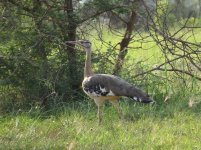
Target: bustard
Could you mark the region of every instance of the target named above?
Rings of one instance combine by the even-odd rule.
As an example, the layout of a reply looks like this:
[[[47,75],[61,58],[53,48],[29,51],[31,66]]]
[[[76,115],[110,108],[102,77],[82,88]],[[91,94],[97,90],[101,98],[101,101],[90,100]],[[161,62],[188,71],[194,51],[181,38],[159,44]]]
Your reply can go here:
[[[97,114],[99,122],[99,124],[102,120],[102,115],[103,115],[101,107],[102,107],[104,102],[107,100],[112,103],[112,105],[116,108],[120,118],[121,116],[122,118],[122,112],[117,100],[121,97],[127,97],[136,101],[144,103],[154,103],[154,102],[149,96],[149,95],[144,92],[136,87],[116,76],[107,74],[94,74],[92,70],[91,63],[91,42],[87,40],[79,40],[77,41],[67,41],[67,43],[74,44],[76,44],[80,46],[84,49],[86,53],[86,57],[84,71],[84,79],[82,83],[82,87],[84,92],[91,98],[93,99],[98,107],[98,111]]]

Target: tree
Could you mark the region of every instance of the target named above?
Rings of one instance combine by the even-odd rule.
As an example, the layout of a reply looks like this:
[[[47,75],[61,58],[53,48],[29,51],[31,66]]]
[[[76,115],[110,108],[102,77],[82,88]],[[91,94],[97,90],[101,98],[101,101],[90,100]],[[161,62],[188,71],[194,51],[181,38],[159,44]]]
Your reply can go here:
[[[99,60],[104,59],[105,64],[113,68],[106,70],[111,73],[121,75],[124,64],[128,61],[127,55],[129,51],[138,49],[143,50],[143,46],[131,46],[131,43],[139,42],[142,45],[148,43],[150,38],[159,46],[165,61],[150,69],[145,70],[144,68],[129,75],[135,79],[140,76],[147,75],[154,76],[153,72],[157,70],[162,71],[174,72],[177,76],[187,75],[199,80],[201,80],[198,72],[201,70],[200,65],[200,44],[195,40],[189,42],[189,36],[193,38],[195,30],[199,30],[200,26],[194,18],[185,18],[178,21],[169,8],[167,1],[139,0],[127,0],[123,1],[119,0],[88,0],[84,1],[64,0],[60,1],[54,0],[49,1],[45,0],[35,0],[31,1],[23,0],[9,0],[5,1],[1,0],[0,5],[1,14],[0,18],[1,22],[0,36],[0,68],[1,76],[0,87],[9,87],[4,93],[14,92],[14,100],[18,97],[33,101],[35,100],[46,106],[49,101],[60,100],[66,100],[79,94],[80,85],[82,78],[83,62],[84,56],[80,54],[73,45],[67,45],[65,41],[88,37],[91,31],[97,31],[99,40],[102,44],[106,45],[107,53],[100,54]],[[102,39],[102,27],[108,27],[108,31],[120,37],[118,42],[116,43]],[[132,64],[133,68],[138,67],[141,62],[146,63],[146,59]],[[113,18],[114,16],[117,23],[121,22],[122,26],[115,26]],[[108,20],[107,24],[102,20]],[[184,67],[181,70],[181,62]]]
[[[82,68],[80,64],[83,57],[75,49],[74,45],[66,45],[66,41],[76,39],[78,27],[85,22],[94,18],[109,10],[121,7],[119,4],[114,5],[114,1],[110,2],[97,0],[93,1],[86,1],[84,4],[78,1],[68,0],[61,1],[53,0],[54,1],[38,0],[28,1],[24,0],[22,1],[9,0],[5,1],[1,1],[0,3],[2,15],[1,14],[2,26],[1,31],[2,38],[1,45],[6,45],[1,48],[1,59],[2,63],[1,68],[5,74],[0,79],[7,85],[9,85],[20,93],[26,99],[41,101],[45,107],[47,103],[47,100],[53,97],[60,97],[63,99],[67,99],[77,93],[76,91],[80,89],[80,85],[82,77]],[[81,14],[88,8],[92,8],[93,12],[86,15]]]

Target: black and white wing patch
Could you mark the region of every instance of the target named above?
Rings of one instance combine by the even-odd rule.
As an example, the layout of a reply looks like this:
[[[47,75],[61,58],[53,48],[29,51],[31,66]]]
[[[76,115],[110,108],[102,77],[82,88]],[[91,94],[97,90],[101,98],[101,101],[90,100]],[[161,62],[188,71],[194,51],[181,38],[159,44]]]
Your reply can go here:
[[[133,100],[137,101],[138,102],[142,102],[142,99],[138,97],[134,96],[135,97],[128,97],[131,98]]]
[[[95,85],[86,86],[86,84],[83,88],[83,89],[85,92],[86,93],[91,96],[99,97],[102,96],[115,96],[115,94],[110,90],[106,90],[106,89],[103,85],[97,84],[93,84]]]
[[[131,99],[141,103],[154,103],[156,102],[150,99],[143,99],[139,97],[135,96],[131,97],[128,97]]]

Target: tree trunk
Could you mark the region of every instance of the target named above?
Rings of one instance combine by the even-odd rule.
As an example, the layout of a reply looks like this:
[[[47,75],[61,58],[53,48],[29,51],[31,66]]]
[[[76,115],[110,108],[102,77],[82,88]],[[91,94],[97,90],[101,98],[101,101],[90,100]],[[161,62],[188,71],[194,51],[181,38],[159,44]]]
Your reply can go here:
[[[81,80],[79,75],[80,73],[78,68],[77,56],[76,50],[74,49],[74,45],[69,45],[71,46],[66,46],[66,50],[68,62],[69,62],[68,64],[69,82],[68,80],[70,87],[71,91],[70,95],[71,94],[74,94],[74,92],[72,93],[72,91],[79,89]],[[67,23],[66,27],[66,31],[63,32],[67,34],[65,35],[64,36],[64,40],[67,41],[75,41],[76,39],[76,31],[78,24],[73,12],[73,7],[72,0],[65,0],[64,8],[66,15],[66,19]]]
[[[35,48],[36,48],[37,55],[41,61],[41,65],[40,76],[41,80],[45,81],[48,80],[48,73],[49,67],[47,55],[45,44],[43,38],[41,38],[39,43],[37,44]],[[39,86],[39,95],[38,95],[41,101],[41,103],[42,107],[47,108],[48,102],[47,96],[49,95],[49,90],[45,83],[41,83]],[[41,4],[39,0],[34,0],[33,3],[33,12],[36,13],[40,13],[42,5]],[[35,19],[34,17],[35,28],[40,32],[37,34],[40,34],[41,29],[42,31],[41,23],[42,25],[42,21],[40,20],[36,17]]]
[[[127,49],[129,42],[130,42],[132,33],[134,26],[136,18],[136,16],[137,16],[135,11],[132,11],[129,21],[128,20],[127,25],[125,33],[123,38],[120,43],[120,49],[116,62],[115,66],[113,70],[113,74],[115,75],[119,74],[120,71],[123,65],[124,60],[126,55],[128,51]]]

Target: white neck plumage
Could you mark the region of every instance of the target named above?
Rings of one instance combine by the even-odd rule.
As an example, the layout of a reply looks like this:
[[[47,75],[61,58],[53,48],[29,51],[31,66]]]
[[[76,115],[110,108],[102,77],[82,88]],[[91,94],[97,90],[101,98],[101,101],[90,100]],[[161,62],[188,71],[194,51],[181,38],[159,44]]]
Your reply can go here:
[[[87,48],[86,51],[86,58],[85,63],[84,74],[84,78],[89,77],[93,75],[91,63],[91,48]]]

